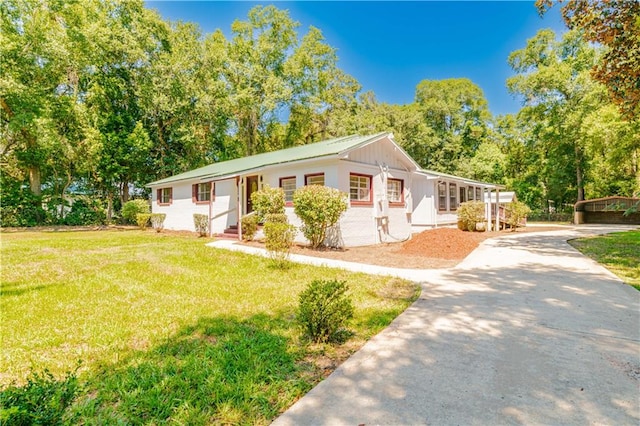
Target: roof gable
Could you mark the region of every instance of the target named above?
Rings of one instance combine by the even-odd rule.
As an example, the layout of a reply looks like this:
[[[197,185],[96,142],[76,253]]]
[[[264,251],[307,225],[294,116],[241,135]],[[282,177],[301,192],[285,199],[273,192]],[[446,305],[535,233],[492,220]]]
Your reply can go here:
[[[353,135],[275,151],[263,153],[251,156],[215,163],[150,183],[146,186],[156,186],[180,181],[202,179],[213,179],[226,176],[231,176],[259,168],[298,161],[340,155],[391,135],[386,132],[376,134],[365,136]]]

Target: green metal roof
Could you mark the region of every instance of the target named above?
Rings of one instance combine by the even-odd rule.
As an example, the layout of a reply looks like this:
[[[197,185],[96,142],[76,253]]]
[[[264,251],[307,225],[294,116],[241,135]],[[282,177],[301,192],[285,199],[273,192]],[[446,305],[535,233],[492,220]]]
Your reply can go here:
[[[318,158],[340,154],[379,139],[389,134],[388,131],[366,136],[353,135],[290,148],[216,163],[150,183],[146,186],[155,186],[179,181],[209,178],[213,179],[218,177],[231,176],[263,167],[314,158]]]

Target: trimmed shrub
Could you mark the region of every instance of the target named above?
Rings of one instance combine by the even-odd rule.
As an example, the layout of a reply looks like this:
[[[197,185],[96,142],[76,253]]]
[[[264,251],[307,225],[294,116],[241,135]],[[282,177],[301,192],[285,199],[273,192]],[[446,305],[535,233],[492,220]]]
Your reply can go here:
[[[324,186],[314,185],[298,188],[294,193],[293,198],[294,210],[296,214],[302,222],[301,230],[303,234],[310,242],[312,247],[316,248],[323,244],[326,236],[327,229],[337,223],[341,215],[346,211],[348,206],[346,194],[336,189]]]
[[[282,223],[287,224],[288,220],[287,215],[283,213],[279,214],[271,213],[273,214],[267,214],[265,217],[265,223]]]
[[[522,202],[518,201],[514,201],[505,207],[506,223],[510,225],[511,229],[514,233],[516,229],[520,224],[527,216],[531,211],[531,210],[527,205]]]
[[[268,251],[271,258],[274,261],[275,265],[282,268],[287,265],[290,252],[295,236],[295,227],[285,222],[273,222],[269,221],[264,224],[265,246]]]
[[[142,229],[144,229],[149,225],[151,214],[147,213],[140,213],[136,215],[136,222],[138,226]]]
[[[272,188],[268,185],[265,185],[262,189],[251,194],[251,199],[254,212],[258,215],[259,222],[263,222],[266,220],[266,216],[270,214],[284,214],[285,200],[284,192],[282,188]]]
[[[460,204],[457,209],[458,221],[458,228],[464,231],[476,231],[476,224],[485,222],[485,203],[478,201],[469,201]]]
[[[193,214],[194,221],[194,225],[195,229],[199,236],[204,237],[208,236],[209,230],[209,216],[204,214]]]
[[[33,372],[29,376],[25,385],[21,387],[11,385],[0,391],[0,424],[7,425],[52,425],[65,424],[63,417],[66,410],[76,398],[80,390],[76,375],[76,371],[68,372],[65,378],[59,381],[47,370],[41,373]]]
[[[162,213],[154,213],[150,215],[150,219],[152,226],[156,231],[156,232],[160,232],[163,230],[164,226],[164,221],[166,217],[166,214]]]
[[[126,202],[122,207],[121,216],[127,223],[131,224],[135,224],[137,219],[136,215],[141,213],[143,214],[150,213],[150,208],[149,204],[147,200],[139,199],[134,199]]]
[[[351,298],[347,295],[348,287],[345,281],[329,280],[315,280],[299,295],[298,320],[306,335],[315,342],[325,342],[335,340],[339,331],[341,331],[354,314],[354,306]]]
[[[257,231],[258,223],[259,219],[257,214],[250,213],[246,215],[241,218],[241,223],[242,239],[245,241],[252,241],[254,238]]]

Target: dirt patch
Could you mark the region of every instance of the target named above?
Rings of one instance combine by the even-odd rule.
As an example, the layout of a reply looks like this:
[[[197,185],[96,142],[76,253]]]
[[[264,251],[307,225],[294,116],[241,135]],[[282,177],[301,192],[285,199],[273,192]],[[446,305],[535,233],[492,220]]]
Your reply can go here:
[[[339,249],[323,248],[315,250],[303,245],[295,245],[290,253],[296,254],[389,267],[412,269],[433,269],[453,267],[466,257],[483,241],[489,238],[513,234],[509,231],[491,232],[467,232],[454,228],[439,228],[415,234],[409,241],[394,243],[385,243],[371,246],[353,247]],[[518,229],[517,233],[557,230],[558,228],[531,227]],[[251,246],[265,248],[263,243],[254,241],[242,243]]]

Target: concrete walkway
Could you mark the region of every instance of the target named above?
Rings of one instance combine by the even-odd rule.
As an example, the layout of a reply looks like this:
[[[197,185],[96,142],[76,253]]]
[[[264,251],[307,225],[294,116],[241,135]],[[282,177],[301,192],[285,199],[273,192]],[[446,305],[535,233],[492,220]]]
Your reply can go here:
[[[404,425],[595,424],[636,425],[640,423],[640,292],[624,284],[612,274],[568,245],[565,240],[585,235],[631,229],[626,227],[581,226],[574,229],[540,233],[524,233],[486,241],[454,269],[435,271],[413,271],[406,277],[422,281],[423,290],[420,298],[390,325],[275,421],[273,425]],[[394,271],[400,276],[406,272]]]

